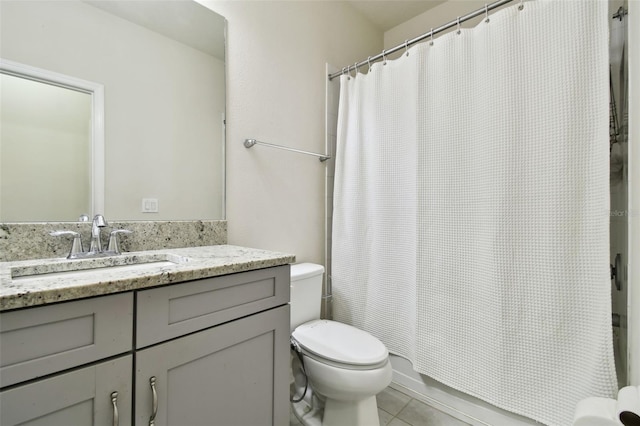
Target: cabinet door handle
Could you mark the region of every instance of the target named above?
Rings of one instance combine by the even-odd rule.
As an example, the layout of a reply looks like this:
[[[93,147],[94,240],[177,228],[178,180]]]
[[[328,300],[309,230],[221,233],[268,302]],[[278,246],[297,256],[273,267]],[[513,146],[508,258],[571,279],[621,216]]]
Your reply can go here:
[[[158,408],[158,400],[156,388],[156,378],[157,377],[153,376],[150,379],[150,384],[152,392],[152,414],[149,420],[149,426],[154,426]]]
[[[118,426],[119,424],[119,415],[118,411],[117,402],[118,393],[119,392],[115,391],[111,393],[111,400],[113,407],[113,423],[112,421],[113,426]]]

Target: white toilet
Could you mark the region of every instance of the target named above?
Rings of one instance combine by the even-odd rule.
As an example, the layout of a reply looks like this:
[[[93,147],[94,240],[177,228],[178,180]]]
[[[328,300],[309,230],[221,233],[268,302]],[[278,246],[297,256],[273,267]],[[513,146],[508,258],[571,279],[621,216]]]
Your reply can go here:
[[[291,316],[292,344],[301,354],[309,385],[305,391],[305,378],[299,366],[298,356],[293,356],[292,368],[296,377],[292,397],[299,398],[304,393],[304,398],[292,404],[293,411],[298,419],[306,426],[370,426],[379,424],[375,395],[388,386],[393,378],[387,349],[381,341],[368,333],[346,324],[327,320],[320,320],[323,266],[307,263],[291,265]]]

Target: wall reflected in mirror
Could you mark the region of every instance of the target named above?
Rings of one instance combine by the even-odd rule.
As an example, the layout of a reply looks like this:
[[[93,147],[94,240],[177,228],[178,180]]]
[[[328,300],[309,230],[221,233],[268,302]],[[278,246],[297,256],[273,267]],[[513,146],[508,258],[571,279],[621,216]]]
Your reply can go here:
[[[33,160],[34,152],[45,161],[47,167],[15,167],[11,174],[5,174],[5,162],[2,166],[0,202],[0,221],[76,221],[80,214],[104,213],[108,220],[201,220],[224,219],[225,47],[224,43],[225,19],[194,1],[91,1],[50,0],[46,1],[0,1],[0,58],[104,85],[104,160],[104,212],[91,211],[91,194],[78,197],[84,199],[70,204],[65,193],[80,194],[90,188],[89,178],[77,177],[79,187],[71,188],[68,168],[77,169],[79,173],[90,174],[90,152],[69,140],[63,144],[52,136],[35,149],[30,133],[37,133],[40,123],[26,124],[21,141],[10,143],[2,136],[2,162],[7,148],[15,151],[12,155]],[[27,191],[32,200],[22,206],[4,195]],[[157,200],[158,212],[144,212],[144,199]],[[55,162],[62,156],[83,163],[76,168]],[[52,113],[45,113],[56,126],[67,120]],[[49,187],[36,188],[34,182],[46,182]],[[44,103],[40,98],[29,103],[36,105]],[[71,113],[71,107],[59,108]],[[64,144],[73,148],[63,150]]]
[[[0,73],[0,222],[42,221],[42,207],[47,206],[47,217],[55,221],[64,221],[79,216],[79,212],[91,212],[91,141],[92,107],[90,94],[11,75]]]

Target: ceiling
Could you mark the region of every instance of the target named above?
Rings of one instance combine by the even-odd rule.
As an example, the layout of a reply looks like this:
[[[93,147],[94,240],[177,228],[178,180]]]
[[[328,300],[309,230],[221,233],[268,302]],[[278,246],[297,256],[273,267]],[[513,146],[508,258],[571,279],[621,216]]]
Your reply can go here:
[[[380,29],[386,31],[436,6],[445,2],[445,0],[426,0],[418,1],[396,0],[351,0],[347,2],[362,14]]]

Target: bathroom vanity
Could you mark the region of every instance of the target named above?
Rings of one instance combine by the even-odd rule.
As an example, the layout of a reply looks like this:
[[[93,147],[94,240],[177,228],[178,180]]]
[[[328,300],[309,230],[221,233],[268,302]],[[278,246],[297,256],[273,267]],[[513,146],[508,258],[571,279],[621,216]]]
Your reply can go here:
[[[139,256],[158,261],[141,264],[100,266],[79,271],[64,271],[70,261],[55,259],[0,263],[0,424],[129,425],[279,425],[288,423],[289,264],[296,258],[286,254],[224,245],[127,254],[129,259]]]

